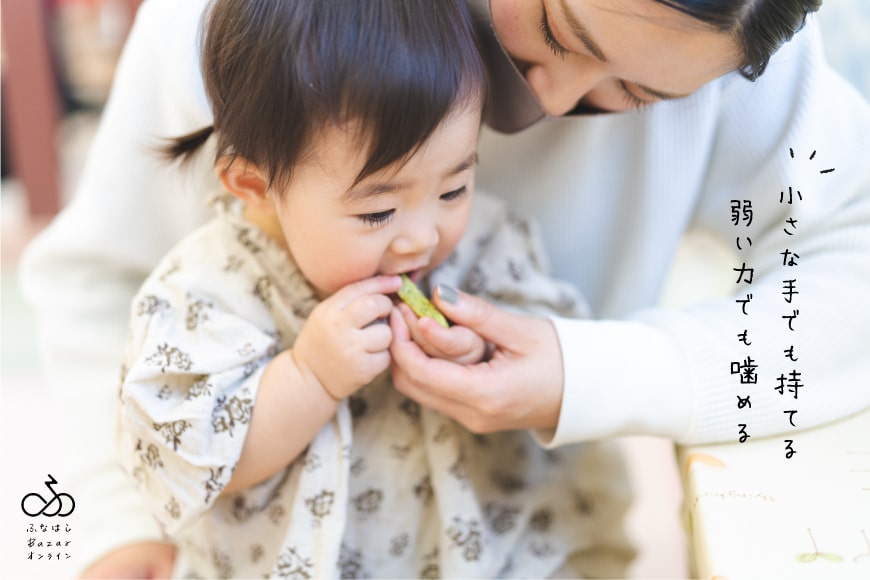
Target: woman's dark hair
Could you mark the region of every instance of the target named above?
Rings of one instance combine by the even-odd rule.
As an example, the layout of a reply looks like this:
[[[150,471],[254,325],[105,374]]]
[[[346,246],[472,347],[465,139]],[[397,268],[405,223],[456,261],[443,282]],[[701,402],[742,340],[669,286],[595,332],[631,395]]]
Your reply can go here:
[[[750,80],[755,80],[763,73],[772,55],[799,30],[803,27],[808,13],[817,11],[822,4],[822,0],[654,0],[710,25],[719,31],[731,33],[741,49],[742,61],[738,69],[743,76]]]
[[[487,72],[480,57],[465,0],[214,0],[205,17],[200,61],[206,92],[213,108],[214,125],[171,141],[162,151],[167,158],[187,160],[214,132],[218,156],[244,157],[265,171],[271,185],[286,186],[296,164],[308,154],[317,134],[331,125],[351,124],[361,146],[368,150],[367,162],[357,177],[357,181],[409,156],[421,146],[445,118],[464,105],[484,104]]]

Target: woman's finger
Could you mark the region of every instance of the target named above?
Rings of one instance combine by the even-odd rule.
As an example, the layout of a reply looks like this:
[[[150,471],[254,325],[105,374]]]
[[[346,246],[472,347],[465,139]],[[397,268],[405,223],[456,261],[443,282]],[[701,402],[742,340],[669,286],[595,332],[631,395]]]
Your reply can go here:
[[[493,343],[504,350],[513,351],[517,350],[526,338],[524,329],[530,317],[520,315],[508,312],[497,307],[485,300],[454,289],[440,283],[436,288],[434,299],[436,306],[454,323],[471,329],[489,342]]]
[[[396,306],[409,331],[411,339],[418,344],[422,344],[423,338],[418,329],[418,322],[419,320],[407,304],[400,302]]]
[[[390,320],[393,339],[390,349],[395,362],[404,370],[406,375],[423,384],[427,385],[433,382],[428,377],[438,377],[437,383],[449,383],[468,379],[467,371],[464,366],[446,360],[429,357],[413,339],[407,324],[397,310]],[[449,392],[434,392],[438,395],[452,398]]]
[[[480,338],[469,329],[455,325],[449,328],[444,328],[433,319],[426,317],[418,318],[407,305],[399,303],[397,307],[410,330],[412,339],[430,357],[448,358],[456,362],[465,364],[478,362],[482,357],[484,347]],[[476,345],[475,340],[480,344]]]
[[[473,417],[477,414],[474,409],[462,401],[443,396],[417,385],[413,378],[396,364],[394,357],[392,369],[393,382],[397,390],[426,408],[432,409],[456,420],[470,429],[474,423]]]
[[[472,431],[485,432],[508,429],[554,428],[558,420],[563,378],[558,338],[550,322],[542,319],[530,318],[526,330],[525,343],[513,353],[498,349],[489,361],[472,365],[464,365],[429,357],[410,338],[410,334],[394,323],[394,339],[390,348],[394,365],[394,377],[397,389],[425,406],[435,408],[460,422]]]
[[[414,381],[401,367],[396,364],[394,359],[392,369],[393,381],[397,390],[423,406],[446,414],[455,418],[454,412],[445,412],[459,404],[441,396],[420,388]]]
[[[433,320],[420,319],[415,337],[417,342],[428,346],[427,350],[430,354],[448,358],[456,362],[464,364],[471,364],[479,362],[483,357],[485,346],[483,340],[471,329],[458,325],[454,325],[449,328],[442,327]]]

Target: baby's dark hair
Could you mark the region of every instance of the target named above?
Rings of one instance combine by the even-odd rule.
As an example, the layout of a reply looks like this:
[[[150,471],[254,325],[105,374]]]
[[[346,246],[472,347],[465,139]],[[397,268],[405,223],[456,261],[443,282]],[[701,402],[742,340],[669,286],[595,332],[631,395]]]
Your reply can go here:
[[[361,146],[368,151],[367,162],[358,175],[357,181],[411,156],[449,115],[467,106],[484,104],[487,90],[486,70],[477,47],[473,24],[464,0],[214,0],[205,16],[201,52],[201,70],[214,117],[214,125],[173,140],[162,150],[167,158],[188,160],[214,133],[217,157],[245,158],[261,168],[279,190],[291,179],[294,166],[308,155],[316,136],[331,125],[352,125]]]
[[[764,72],[772,55],[797,32],[804,26],[807,15],[818,10],[823,0],[654,0],[682,12],[710,25],[719,31],[731,33],[738,44],[741,51],[742,61],[737,69],[748,80],[755,80]]]

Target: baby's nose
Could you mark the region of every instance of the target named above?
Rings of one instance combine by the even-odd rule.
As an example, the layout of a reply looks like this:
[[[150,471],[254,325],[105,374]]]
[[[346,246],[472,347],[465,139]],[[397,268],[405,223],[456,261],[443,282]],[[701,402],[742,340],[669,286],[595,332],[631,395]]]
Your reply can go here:
[[[396,253],[402,255],[410,255],[427,253],[437,245],[439,238],[437,228],[432,224],[422,224],[418,223],[411,225],[395,238],[392,245],[392,250]]]

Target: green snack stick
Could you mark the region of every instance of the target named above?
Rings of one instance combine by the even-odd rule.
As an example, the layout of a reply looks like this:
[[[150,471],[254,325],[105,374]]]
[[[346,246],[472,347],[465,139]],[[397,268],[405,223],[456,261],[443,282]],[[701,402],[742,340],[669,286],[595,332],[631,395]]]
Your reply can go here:
[[[434,319],[444,328],[449,328],[449,324],[446,318],[405,274],[401,274],[402,284],[397,293],[399,298],[409,306],[418,317],[430,317]]]

